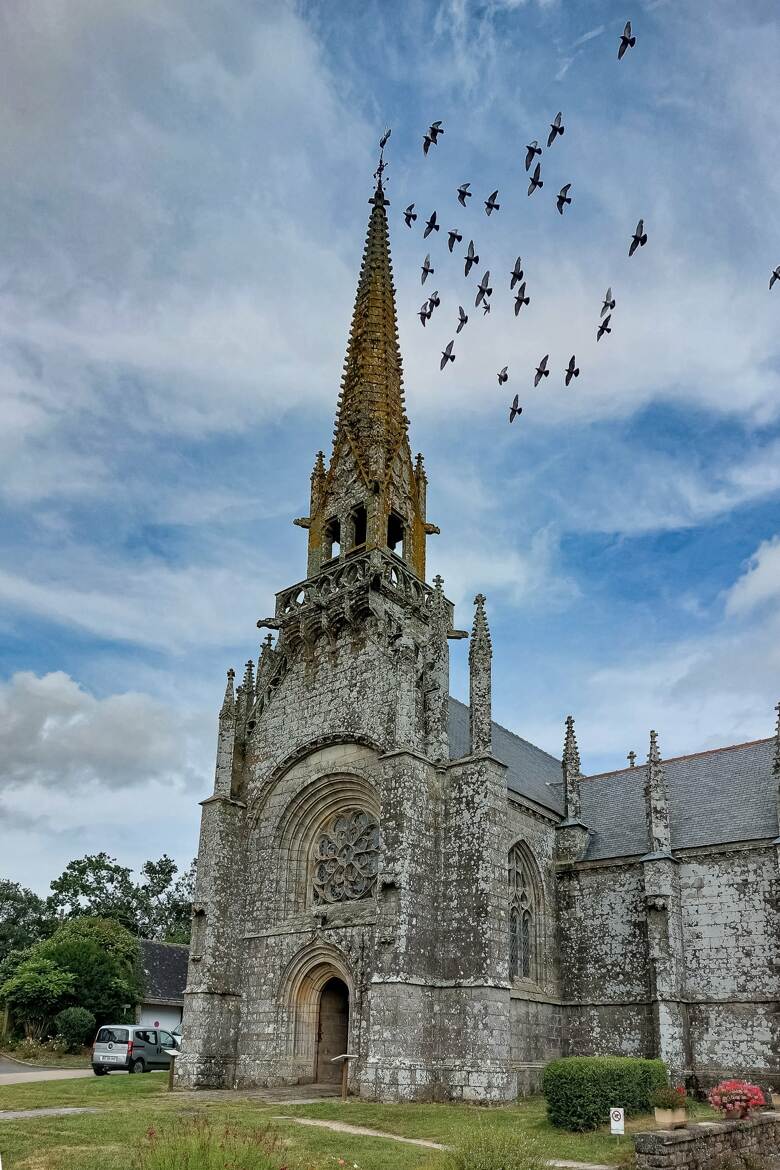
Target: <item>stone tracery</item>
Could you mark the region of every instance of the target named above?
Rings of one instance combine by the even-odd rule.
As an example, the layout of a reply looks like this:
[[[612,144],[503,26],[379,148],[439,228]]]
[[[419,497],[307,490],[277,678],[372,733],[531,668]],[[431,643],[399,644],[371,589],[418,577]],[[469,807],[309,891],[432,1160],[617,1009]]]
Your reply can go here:
[[[341,811],[330,818],[315,839],[313,857],[313,893],[315,903],[334,903],[358,900],[369,897],[375,892],[378,867],[379,827],[376,818],[370,813],[362,809],[353,808]]]

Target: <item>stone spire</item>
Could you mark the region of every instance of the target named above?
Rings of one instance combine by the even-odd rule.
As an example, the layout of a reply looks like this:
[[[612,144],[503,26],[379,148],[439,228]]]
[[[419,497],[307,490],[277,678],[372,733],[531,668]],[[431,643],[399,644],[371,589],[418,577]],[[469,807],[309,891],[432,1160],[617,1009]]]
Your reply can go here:
[[[492,644],[485,609],[485,597],[478,593],[474,602],[476,608],[470,641],[469,656],[470,688],[470,754],[490,753],[492,749],[492,704],[491,700]]]
[[[380,178],[370,202],[372,210],[370,215],[341,386],[334,436],[334,447],[343,433],[349,437],[361,469],[368,479],[381,479],[397,449],[406,437],[408,420],[405,411],[394,289],[390,256],[386,208],[388,204]]]
[[[235,671],[231,667],[227,672],[227,680],[224,698],[220,713],[220,720],[234,716],[235,711],[235,704],[234,687]]]
[[[236,704],[234,692],[234,683],[235,673],[232,668],[227,671],[227,681],[224,698],[219,715],[219,726],[215,774],[214,795],[229,798],[231,794],[236,723]]]
[[[667,853],[671,851],[671,843],[668,794],[665,773],[658,744],[657,732],[653,730],[650,733],[650,745],[645,782],[645,793],[646,813],[649,842],[649,852],[654,853]]]
[[[773,767],[773,774],[780,783],[780,701],[775,708],[777,715],[775,734],[775,747]]]
[[[566,719],[566,728],[562,762],[565,800],[565,817],[567,821],[578,822],[581,818],[581,802],[579,781],[581,776],[581,762],[574,727],[574,719],[570,714]]]
[[[421,458],[414,466],[409,443],[388,228],[381,161],[374,190],[346,354],[334,430],[333,450],[327,472],[319,455],[312,476],[310,515],[294,522],[309,530],[308,576],[313,576],[320,568],[358,548],[388,550],[398,555],[421,580],[425,577],[425,537],[438,529],[425,521],[425,476]]]

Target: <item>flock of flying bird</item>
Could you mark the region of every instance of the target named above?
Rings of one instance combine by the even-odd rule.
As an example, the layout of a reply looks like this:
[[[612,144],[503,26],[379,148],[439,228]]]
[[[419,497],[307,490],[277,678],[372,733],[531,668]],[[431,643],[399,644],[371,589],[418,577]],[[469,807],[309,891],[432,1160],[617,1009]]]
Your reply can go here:
[[[525,169],[529,174],[528,197],[545,186],[541,174],[541,164],[536,158],[543,153],[538,141],[534,139],[526,146]],[[515,292],[514,309],[515,316],[530,303],[521,257],[519,255],[510,274],[510,291]],[[610,286],[604,296],[596,332],[597,341],[611,332],[611,318],[616,302]],[[474,306],[481,307],[485,316],[490,312],[492,291],[490,271],[486,269],[477,285]],[[441,120],[433,121],[423,138],[423,152],[426,157],[445,131]],[[645,246],[648,238],[643,219],[639,219],[629,244],[628,254],[631,258],[638,249]],[[438,291],[434,291],[418,312],[421,324],[425,326],[441,303]],[[630,20],[619,37],[618,60],[622,60],[627,50],[637,44]],[[566,131],[560,110],[551,123],[547,141],[548,150]],[[480,264],[473,238],[468,244],[464,257],[464,275],[468,277],[472,268]],[[569,181],[560,190],[556,198],[556,207],[561,216],[572,201],[570,193],[572,185]],[[536,367],[533,382],[534,388],[550,375],[549,354],[545,354]],[[564,371],[564,383],[566,387],[581,374],[573,353]],[[497,188],[483,201],[487,217],[500,210]],[[444,370],[455,358],[453,337],[441,353],[440,370]],[[423,240],[441,229],[435,209],[425,223]],[[458,202],[465,208],[472,195],[469,182],[464,182],[457,189]],[[456,228],[448,231],[448,251],[453,254],[455,245],[463,242],[463,236]],[[435,271],[428,253],[421,267],[421,281],[422,285]],[[411,229],[418,216],[412,202],[403,213],[406,226]],[[509,422],[513,422],[523,409],[516,394],[509,409]],[[456,334],[460,333],[470,318],[459,304]],[[497,373],[499,387],[509,380],[508,364]],[[769,289],[780,280],[780,264],[770,275]],[[387,130],[380,144],[383,148],[390,134]]]

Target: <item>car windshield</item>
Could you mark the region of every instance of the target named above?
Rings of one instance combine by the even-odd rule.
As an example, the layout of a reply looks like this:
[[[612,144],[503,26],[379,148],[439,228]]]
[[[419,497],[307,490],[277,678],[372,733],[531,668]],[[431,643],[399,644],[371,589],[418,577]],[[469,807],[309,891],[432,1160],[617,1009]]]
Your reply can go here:
[[[128,1031],[126,1028],[108,1027],[104,1027],[99,1030],[96,1040],[97,1043],[107,1043],[111,1042],[118,1043],[127,1043],[128,1039]]]

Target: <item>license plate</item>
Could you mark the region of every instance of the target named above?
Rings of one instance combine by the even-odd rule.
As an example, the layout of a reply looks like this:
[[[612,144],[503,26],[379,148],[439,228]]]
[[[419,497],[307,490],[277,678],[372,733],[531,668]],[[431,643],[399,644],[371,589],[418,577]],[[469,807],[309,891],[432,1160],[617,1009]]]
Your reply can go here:
[[[107,1062],[119,1062],[123,1059],[121,1056],[112,1054],[100,1054],[100,1060]]]

